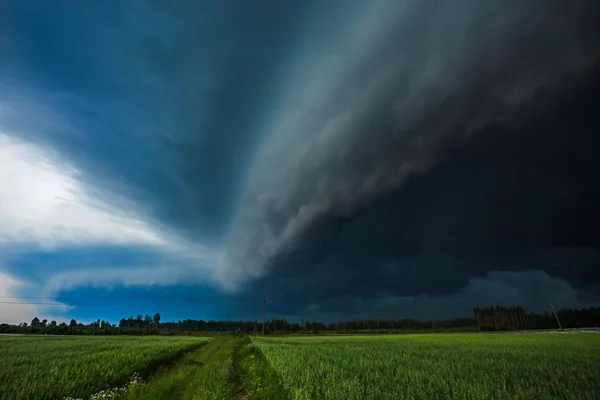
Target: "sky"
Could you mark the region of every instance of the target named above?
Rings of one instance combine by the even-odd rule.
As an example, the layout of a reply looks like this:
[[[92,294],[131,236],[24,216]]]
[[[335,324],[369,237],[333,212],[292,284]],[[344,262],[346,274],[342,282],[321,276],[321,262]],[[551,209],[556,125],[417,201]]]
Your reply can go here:
[[[0,322],[17,323],[39,318],[86,321],[161,313],[163,319],[260,319],[262,297],[267,296],[267,317],[329,321],[364,318],[442,319],[470,316],[474,306],[522,304],[528,311],[549,312],[548,298],[559,308],[600,305],[600,135],[600,4],[594,1],[538,0],[377,1],[337,0],[175,1],[143,0],[94,2],[5,0],[0,3]]]

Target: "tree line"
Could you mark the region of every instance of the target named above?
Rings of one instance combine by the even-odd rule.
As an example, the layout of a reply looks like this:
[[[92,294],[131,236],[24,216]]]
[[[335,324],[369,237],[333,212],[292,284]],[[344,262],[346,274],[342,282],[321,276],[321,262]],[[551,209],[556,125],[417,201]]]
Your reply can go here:
[[[552,329],[559,328],[554,315],[550,313],[538,314],[525,312],[522,306],[492,306],[494,307],[475,308],[473,317],[447,320],[432,320],[426,321],[408,318],[391,320],[387,319],[368,319],[332,322],[327,323],[302,319],[300,322],[289,322],[285,319],[273,319],[266,321],[264,329],[266,334],[362,333],[434,332],[455,331],[537,329]],[[30,323],[24,322],[18,325],[0,324],[0,333],[48,334],[67,335],[170,335],[204,333],[218,333],[237,332],[249,334],[262,334],[262,321],[195,320],[191,319],[169,322],[162,322],[160,312],[152,316],[139,314],[135,317],[123,318],[116,325],[104,320],[98,320],[85,324],[72,319],[69,323],[43,320],[36,317]],[[557,309],[557,314],[564,328],[600,327],[600,306],[581,309]]]
[[[483,308],[475,307],[474,310],[474,317],[478,330],[499,329],[528,329],[531,325],[531,320],[522,306],[496,306]]]
[[[509,306],[509,307],[497,305],[497,306],[481,308],[474,307],[474,319],[478,330],[513,330],[536,329],[553,329],[559,327],[556,317],[560,321],[563,328],[571,328],[600,327],[600,307],[594,307],[579,309],[572,309],[564,308],[556,311],[556,316],[551,313],[540,314],[532,313],[526,313],[522,306]]]

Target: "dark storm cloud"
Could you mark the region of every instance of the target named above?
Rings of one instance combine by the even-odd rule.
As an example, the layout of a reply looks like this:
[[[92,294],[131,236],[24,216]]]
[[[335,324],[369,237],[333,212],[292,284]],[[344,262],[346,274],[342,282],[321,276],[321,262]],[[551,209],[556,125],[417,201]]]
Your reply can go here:
[[[336,293],[316,295],[310,288],[308,280],[303,282],[307,291],[289,292],[289,282],[279,281],[269,281],[269,286],[261,285],[267,295],[267,319],[283,316],[297,321],[302,318],[310,320],[329,321],[368,318],[386,318],[445,319],[469,317],[474,306],[486,306],[499,304],[524,306],[528,311],[549,312],[549,293],[555,305],[562,307],[580,308],[598,305],[598,298],[594,299],[582,298],[581,291],[574,288],[572,284],[563,279],[553,277],[543,270],[527,269],[520,271],[492,271],[481,277],[471,278],[460,290],[440,296],[423,293],[412,295],[401,295],[382,294],[375,296],[366,296],[354,293],[348,288],[341,293]],[[241,294],[225,300],[230,313],[243,318],[253,318],[261,313],[262,297],[258,292],[251,296]]]
[[[398,24],[381,34],[354,65],[344,65],[338,85],[322,89],[334,101],[319,110],[311,110],[295,137],[290,135],[285,162],[276,167],[268,154],[257,162],[237,231],[233,231],[228,273],[235,278],[263,277],[247,286],[249,292],[267,292],[279,300],[280,307],[293,311],[311,304],[324,304],[336,298],[371,299],[408,296],[451,296],[466,287],[472,279],[483,278],[493,271],[540,270],[580,290],[597,284],[600,261],[598,230],[600,195],[595,187],[600,178],[595,157],[598,151],[598,71],[592,67],[598,56],[598,6],[592,2],[462,2],[449,4],[431,3],[398,7],[390,3],[388,13],[397,12]],[[356,310],[345,302],[345,312]]]

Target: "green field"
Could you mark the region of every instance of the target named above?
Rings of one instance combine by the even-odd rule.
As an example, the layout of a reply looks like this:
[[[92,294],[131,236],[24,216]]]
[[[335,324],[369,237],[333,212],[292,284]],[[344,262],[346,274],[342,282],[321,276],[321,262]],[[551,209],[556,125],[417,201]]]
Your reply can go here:
[[[32,399],[32,400],[61,399],[68,396],[79,397],[88,396],[104,389],[125,384],[135,372],[143,376],[161,365],[167,364],[182,354],[200,346],[208,340],[201,338],[148,336],[144,337],[114,336],[79,337],[59,336],[34,336],[0,335],[0,399],[5,400]]]
[[[600,398],[600,334],[431,334],[427,335],[340,337],[264,338],[254,339],[254,344],[262,353],[279,378],[288,396],[293,399],[498,399],[567,399]]]
[[[143,382],[128,388],[120,399],[183,399],[194,400],[217,399],[462,399],[600,399],[600,334],[592,333],[472,334],[434,334],[366,336],[248,337],[223,336],[206,343],[208,339],[179,337],[76,337],[0,336],[0,399],[63,399],[68,396],[87,398],[101,390],[125,384],[134,372],[142,372]]]

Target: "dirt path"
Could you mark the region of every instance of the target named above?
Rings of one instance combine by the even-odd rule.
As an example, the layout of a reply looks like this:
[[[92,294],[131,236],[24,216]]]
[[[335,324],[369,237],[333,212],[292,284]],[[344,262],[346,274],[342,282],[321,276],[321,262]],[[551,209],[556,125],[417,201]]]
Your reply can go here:
[[[241,347],[248,343],[244,340],[236,344],[233,351],[233,360],[232,364],[233,368],[233,379],[235,383],[236,388],[236,392],[235,399],[238,400],[247,400],[250,398],[244,392],[242,388],[242,383],[240,373],[240,367],[239,363],[240,359],[240,351]]]
[[[235,359],[238,349],[242,342],[242,338],[227,337],[217,338],[217,339],[197,350],[185,355],[182,359],[156,375],[145,384],[132,391],[127,399],[142,399],[155,400],[159,399],[180,400],[223,398],[239,398],[243,399],[247,397],[237,397],[238,377]]]

